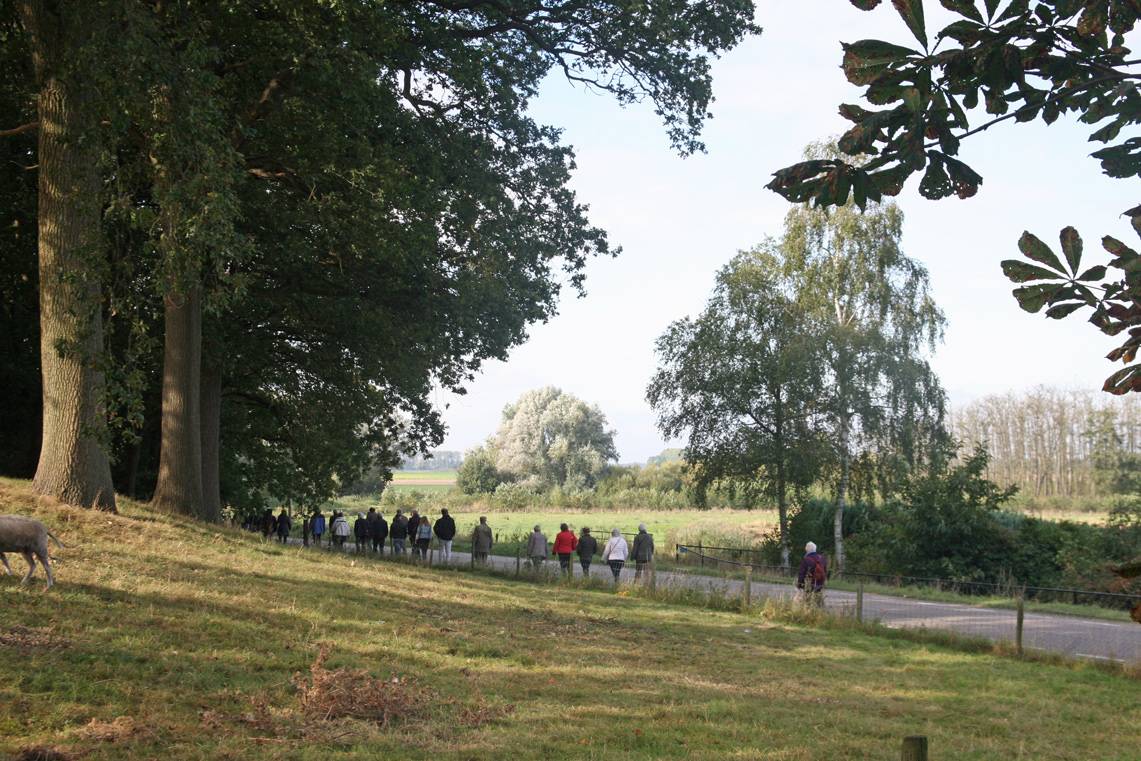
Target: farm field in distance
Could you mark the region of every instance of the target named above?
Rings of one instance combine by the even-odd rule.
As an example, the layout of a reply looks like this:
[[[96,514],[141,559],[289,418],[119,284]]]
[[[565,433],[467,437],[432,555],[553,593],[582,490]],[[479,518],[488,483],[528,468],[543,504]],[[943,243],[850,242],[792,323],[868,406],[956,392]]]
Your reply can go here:
[[[159,514],[123,498],[118,516],[59,506],[33,496],[28,482],[0,480],[0,511],[26,514],[46,521],[69,547],[58,551],[57,587],[49,593],[0,577],[0,751],[0,758],[40,747],[90,761],[154,758],[243,759],[403,758],[442,761],[501,758],[632,759],[738,759],[897,758],[902,736],[925,733],[940,761],[981,761],[1000,758],[1133,760],[1141,736],[1136,680],[1085,664],[1055,665],[905,641],[841,628],[817,628],[763,615],[721,612],[577,587],[553,586],[279,546],[244,532]],[[392,711],[387,726],[351,716],[323,719],[330,684],[354,684],[385,696]],[[322,647],[328,659],[314,665]]]

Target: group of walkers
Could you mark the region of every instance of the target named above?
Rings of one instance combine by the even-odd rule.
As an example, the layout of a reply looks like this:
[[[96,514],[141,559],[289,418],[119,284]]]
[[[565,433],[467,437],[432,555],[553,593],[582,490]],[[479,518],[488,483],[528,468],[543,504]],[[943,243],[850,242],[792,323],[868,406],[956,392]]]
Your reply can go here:
[[[327,546],[343,548],[350,535],[354,540],[354,550],[358,553],[383,553],[386,544],[391,541],[391,554],[402,555],[411,550],[412,556],[426,558],[433,537],[438,541],[442,559],[449,560],[456,531],[455,522],[446,509],[442,509],[440,517],[433,523],[428,516],[421,516],[417,510],[406,516],[402,510],[397,510],[390,524],[376,508],[370,507],[366,513],[358,513],[351,526],[342,512],[336,510],[329,519],[318,508],[303,524],[303,544],[321,547],[323,540]],[[280,524],[282,518],[290,520],[283,509],[277,519]]]
[[[446,563],[451,560],[453,542],[457,532],[456,524],[446,508],[441,509],[439,518],[433,523],[428,516],[413,510],[409,516],[397,509],[390,524],[376,508],[358,514],[351,526],[343,512],[335,511],[327,518],[319,508],[302,523],[303,545],[326,546],[343,549],[349,537],[354,537],[354,552],[383,554],[386,543],[391,543],[391,555],[404,555],[409,549],[413,557],[426,559],[432,539],[437,539],[441,560]],[[576,554],[584,576],[589,576],[591,565],[597,555],[608,565],[616,582],[627,562],[631,560],[635,563],[635,578],[640,580],[654,557],[654,539],[643,522],[631,544],[616,527],[601,550],[589,527],[583,527],[577,535],[563,522],[552,544],[537,524],[527,538],[523,552],[531,569],[540,569],[551,554],[556,555],[563,574],[572,575],[572,561]],[[261,531],[267,539],[274,535],[280,543],[287,543],[295,523],[283,507],[276,517],[268,508],[257,521],[247,521],[247,528]],[[488,562],[495,538],[485,516],[481,516],[471,535],[473,562],[484,565]]]
[[[601,552],[601,559],[609,566],[616,583],[628,559],[635,561],[635,579],[639,580],[653,559],[655,549],[652,535],[648,533],[646,525],[642,522],[631,546],[617,528],[613,529]],[[588,527],[583,527],[577,537],[567,524],[563,522],[550,550],[558,559],[562,573],[572,575],[572,560],[576,553],[584,576],[589,576],[594,557],[599,554],[597,541]],[[526,555],[532,568],[539,569],[548,557],[548,539],[537,524],[527,539]]]

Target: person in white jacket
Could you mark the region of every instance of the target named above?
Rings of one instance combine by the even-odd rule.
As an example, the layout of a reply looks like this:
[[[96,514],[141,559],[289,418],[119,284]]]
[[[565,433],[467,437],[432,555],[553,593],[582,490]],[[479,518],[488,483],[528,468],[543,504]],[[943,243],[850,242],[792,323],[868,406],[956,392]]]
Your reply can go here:
[[[602,555],[603,560],[609,564],[614,577],[614,583],[618,582],[620,573],[628,556],[628,544],[618,529],[614,528],[608,541],[603,550]]]

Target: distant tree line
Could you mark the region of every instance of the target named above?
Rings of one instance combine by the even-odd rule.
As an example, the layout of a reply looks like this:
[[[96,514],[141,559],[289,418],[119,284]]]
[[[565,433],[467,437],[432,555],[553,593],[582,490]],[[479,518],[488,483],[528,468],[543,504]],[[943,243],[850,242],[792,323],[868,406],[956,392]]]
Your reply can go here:
[[[983,445],[988,453],[987,476],[995,482],[1016,485],[1023,494],[1039,497],[1091,497],[1118,494],[1141,494],[1141,404],[1134,396],[1112,396],[1094,392],[1040,387],[1030,391],[987,396],[952,410],[948,420],[953,435],[970,446]]]

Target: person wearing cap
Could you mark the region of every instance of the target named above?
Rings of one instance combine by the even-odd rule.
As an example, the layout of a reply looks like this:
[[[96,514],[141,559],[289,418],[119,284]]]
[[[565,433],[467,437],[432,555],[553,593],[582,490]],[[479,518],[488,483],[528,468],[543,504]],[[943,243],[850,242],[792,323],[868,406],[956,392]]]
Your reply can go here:
[[[487,522],[486,516],[480,516],[479,521],[473,532],[472,539],[472,546],[473,558],[476,563],[486,564],[493,544],[493,534],[491,529]]]
[[[827,560],[823,555],[817,552],[817,545],[810,541],[805,546],[805,555],[799,567],[796,586],[803,593],[803,599],[806,604],[818,607],[823,606],[823,592],[827,576]]]
[[[540,525],[535,525],[532,533],[528,539],[526,549],[527,556],[532,568],[536,570],[541,567],[548,554],[548,541],[546,536],[542,533]]]
[[[449,515],[449,511],[444,507],[441,511],[441,517],[437,519],[433,527],[435,535],[439,543],[441,560],[445,564],[450,562],[452,545],[456,532],[456,527],[454,519]]]
[[[560,526],[560,532],[556,535],[553,548],[553,552],[557,555],[562,573],[568,575],[572,575],[572,567],[571,562],[573,553],[577,546],[578,540],[574,533],[570,530],[568,524],[562,523]]]
[[[615,584],[618,583],[620,574],[628,555],[629,548],[625,539],[621,534],[618,528],[613,528],[609,539],[602,552],[602,558],[610,567],[613,574]]]
[[[589,570],[594,556],[598,551],[598,544],[596,539],[591,535],[589,527],[583,527],[577,541],[577,552],[584,577],[589,577]]]
[[[654,544],[652,535],[648,533],[645,523],[640,523],[638,529],[638,533],[635,538],[631,552],[631,556],[636,565],[635,576],[635,580],[639,580],[643,572],[652,560],[654,552]]]

